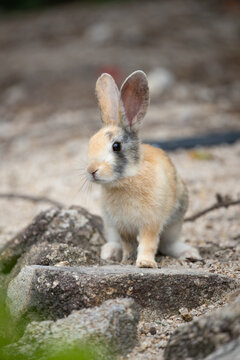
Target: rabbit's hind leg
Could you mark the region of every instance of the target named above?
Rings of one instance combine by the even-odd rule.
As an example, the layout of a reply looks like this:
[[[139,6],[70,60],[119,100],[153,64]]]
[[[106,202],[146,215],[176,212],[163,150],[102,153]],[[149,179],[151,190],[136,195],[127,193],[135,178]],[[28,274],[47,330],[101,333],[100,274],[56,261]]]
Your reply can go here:
[[[182,227],[182,220],[168,225],[163,231],[160,236],[159,251],[164,255],[172,256],[172,257],[181,259],[192,258],[197,259],[201,259],[198,250],[190,245],[185,243],[180,240],[180,236]]]

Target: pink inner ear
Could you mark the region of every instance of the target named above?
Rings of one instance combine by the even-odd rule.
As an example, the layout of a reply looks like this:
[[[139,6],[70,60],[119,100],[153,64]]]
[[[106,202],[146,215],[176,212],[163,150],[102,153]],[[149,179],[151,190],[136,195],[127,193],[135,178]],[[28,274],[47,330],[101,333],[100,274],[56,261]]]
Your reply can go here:
[[[138,113],[140,109],[143,102],[144,96],[144,86],[143,88],[139,82],[140,81],[130,81],[131,79],[124,84],[124,86],[121,92],[121,97],[124,107],[125,113],[127,117],[130,126],[132,126],[133,121],[135,117]]]

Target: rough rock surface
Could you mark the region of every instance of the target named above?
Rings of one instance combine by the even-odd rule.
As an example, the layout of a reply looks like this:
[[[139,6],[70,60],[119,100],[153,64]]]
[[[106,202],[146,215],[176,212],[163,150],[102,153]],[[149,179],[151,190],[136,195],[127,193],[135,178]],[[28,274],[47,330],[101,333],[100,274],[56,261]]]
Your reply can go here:
[[[66,261],[71,265],[80,265],[86,260],[87,264],[96,263],[99,258],[100,247],[104,242],[102,234],[102,227],[101,218],[91,214],[83,208],[77,207],[73,207],[68,209],[51,209],[39,214],[27,228],[21,232],[15,237],[5,246],[0,255],[0,271],[5,274],[10,273],[14,266],[18,263],[14,272],[16,274],[21,268],[21,264],[35,264],[54,265],[59,262]],[[29,251],[31,252],[25,256],[25,255]],[[24,256],[24,259],[19,259]]]
[[[139,318],[139,314],[133,299],[117,299],[107,301],[99,307],[79,311],[75,311],[67,317],[56,321],[33,322],[28,325],[23,336],[17,343],[7,346],[4,350],[8,357],[12,354],[20,353],[23,357],[28,355],[28,359],[38,359],[37,355],[41,350],[42,360],[51,348],[51,354],[54,355],[63,347],[63,338],[64,340],[64,349],[72,348],[87,343],[90,339],[95,345],[104,344],[104,348],[100,347],[99,359],[107,359],[109,353],[109,358],[112,359],[114,354],[118,353],[125,354],[135,345],[137,337],[137,325]]]
[[[7,277],[6,284],[13,279],[20,272],[23,267],[28,265],[61,266],[72,266],[91,265],[98,264],[100,260],[98,255],[96,252],[92,252],[85,250],[80,247],[70,245],[62,243],[51,243],[44,242],[31,246],[26,253],[21,256],[11,272]]]
[[[205,359],[203,360],[239,360],[240,358],[240,336],[238,339],[231,342],[221,347],[215,352],[209,356]]]
[[[94,252],[92,253],[77,246],[72,246],[65,243],[55,243],[51,244],[44,242],[36,245],[33,245],[25,255],[21,259],[17,267],[21,269],[23,267],[27,265],[44,265],[46,266],[57,265],[63,262],[66,264],[64,265],[78,266],[88,264],[92,265],[98,263],[98,256]]]
[[[220,310],[214,312],[207,316],[200,317],[189,324],[179,327],[170,338],[164,354],[164,360],[178,360],[195,359],[193,360],[203,359],[207,356],[215,351],[219,347],[232,341],[240,336],[240,296],[232,304]]]
[[[99,305],[106,300],[121,297],[132,297],[144,309],[144,313],[153,316],[178,312],[180,308],[185,307],[189,309],[194,308],[206,302],[210,299],[216,299],[226,292],[239,286],[238,282],[233,279],[219,275],[209,273],[171,269],[140,269],[133,266],[123,266],[81,267],[77,268],[65,267],[47,267],[34,265],[23,268],[16,278],[10,282],[8,289],[8,304],[12,314],[16,317],[26,316],[31,319],[39,318],[46,319],[56,319],[68,315],[74,310]]]

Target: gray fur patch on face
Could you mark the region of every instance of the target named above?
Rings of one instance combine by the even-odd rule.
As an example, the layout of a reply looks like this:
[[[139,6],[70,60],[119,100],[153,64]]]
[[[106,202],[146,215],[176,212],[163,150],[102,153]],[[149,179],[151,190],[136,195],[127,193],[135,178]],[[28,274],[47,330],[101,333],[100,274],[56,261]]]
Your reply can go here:
[[[127,159],[127,158],[123,152],[124,151],[120,151],[115,153],[117,158],[116,163],[114,167],[114,172],[120,177],[124,175],[124,171],[128,162]]]
[[[128,153],[128,157],[133,160],[134,160],[134,163],[138,162],[140,158],[139,141],[139,139],[135,132],[128,132],[125,128],[123,131],[123,143],[126,144],[127,151]]]
[[[116,163],[114,167],[114,172],[120,177],[124,176],[125,168],[126,170],[127,165],[132,165],[137,163],[140,159],[139,139],[138,138],[136,134],[132,132],[128,132],[125,128],[122,132],[121,138],[117,139],[122,143],[122,147],[121,151],[117,152],[114,153],[116,157]]]

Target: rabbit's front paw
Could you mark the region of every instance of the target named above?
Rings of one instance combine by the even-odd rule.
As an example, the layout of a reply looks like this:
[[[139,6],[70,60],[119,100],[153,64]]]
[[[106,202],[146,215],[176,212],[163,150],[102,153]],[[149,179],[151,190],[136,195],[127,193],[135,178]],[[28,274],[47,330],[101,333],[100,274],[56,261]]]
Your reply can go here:
[[[142,257],[138,258],[136,262],[136,266],[140,268],[157,268],[157,264],[155,260],[150,258],[145,257]]]
[[[109,243],[104,244],[101,249],[101,259],[106,260],[121,261],[122,255],[122,248],[120,244],[114,243],[109,242]]]

